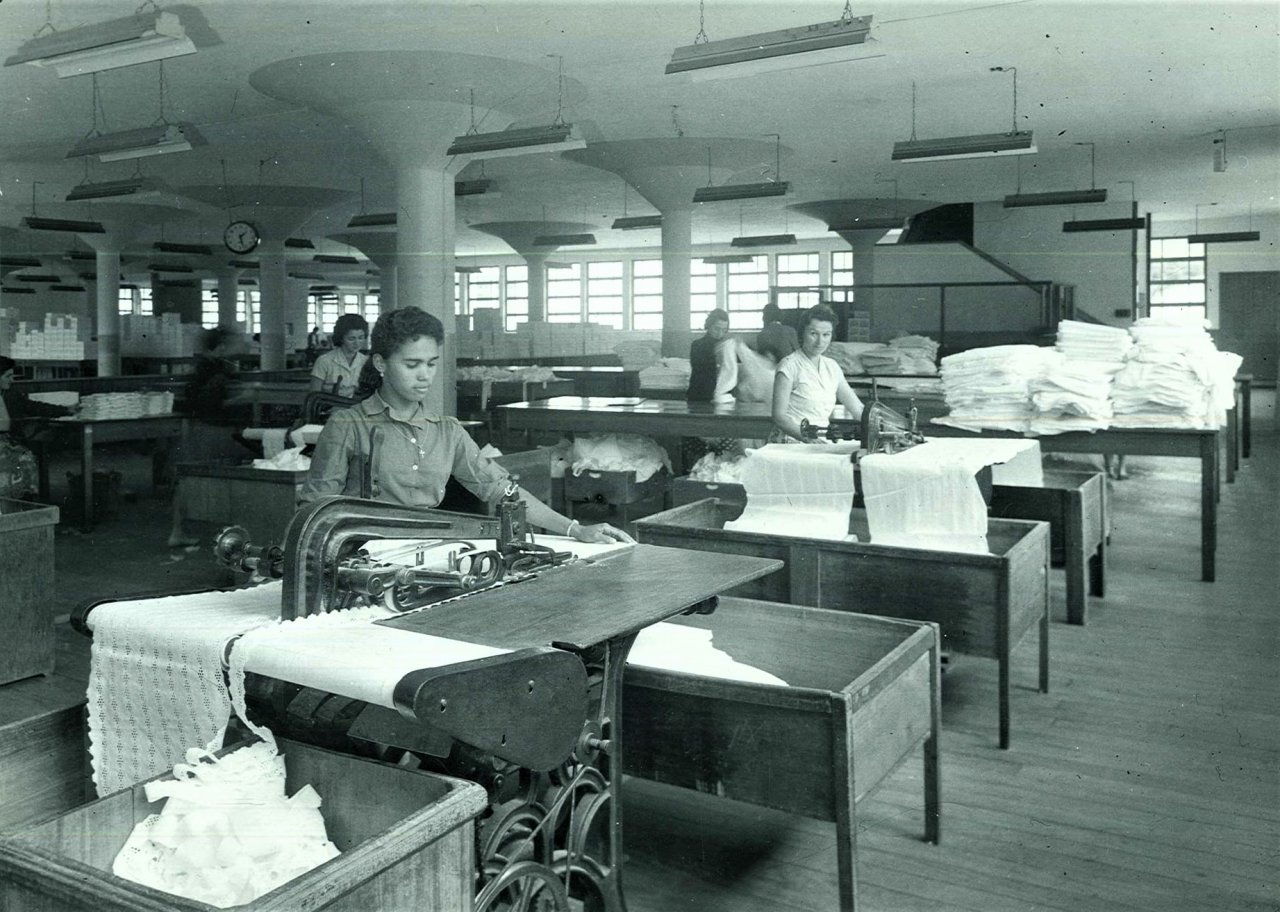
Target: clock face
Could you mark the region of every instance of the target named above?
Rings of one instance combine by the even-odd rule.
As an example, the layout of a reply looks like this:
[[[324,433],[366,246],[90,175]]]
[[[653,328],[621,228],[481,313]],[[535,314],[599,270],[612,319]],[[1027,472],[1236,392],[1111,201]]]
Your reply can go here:
[[[255,249],[261,239],[257,230],[249,221],[236,221],[229,224],[224,231],[224,244],[232,252],[238,254],[245,254]]]

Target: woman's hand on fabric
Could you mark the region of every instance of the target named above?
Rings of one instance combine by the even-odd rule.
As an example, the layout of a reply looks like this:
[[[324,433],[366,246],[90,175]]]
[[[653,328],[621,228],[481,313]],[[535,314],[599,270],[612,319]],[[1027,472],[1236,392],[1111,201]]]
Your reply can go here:
[[[591,525],[576,524],[572,530],[572,537],[579,542],[607,544],[612,542],[635,543],[634,539],[624,531],[605,523]]]

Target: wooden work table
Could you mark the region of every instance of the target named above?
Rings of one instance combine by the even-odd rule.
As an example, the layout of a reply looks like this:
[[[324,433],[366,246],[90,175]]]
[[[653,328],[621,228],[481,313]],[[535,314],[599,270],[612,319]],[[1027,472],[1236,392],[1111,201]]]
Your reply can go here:
[[[766,438],[772,429],[769,403],[691,403],[663,400],[627,399],[588,397],[558,397],[537,402],[508,405],[497,409],[505,431],[548,431],[586,433],[632,433],[652,436]],[[1202,580],[1216,580],[1217,515],[1220,431],[1216,429],[1115,428],[1094,432],[1072,432],[1038,437],[1043,452],[1199,458],[1201,467],[1201,546]],[[921,427],[929,436],[994,437],[1011,438],[1025,436],[1012,431],[985,431],[980,434],[942,425],[928,424]]]

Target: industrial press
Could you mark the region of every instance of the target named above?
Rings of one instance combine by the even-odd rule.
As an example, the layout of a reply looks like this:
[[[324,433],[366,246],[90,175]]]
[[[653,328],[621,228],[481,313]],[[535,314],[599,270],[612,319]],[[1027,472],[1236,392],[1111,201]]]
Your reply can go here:
[[[396,612],[372,623],[407,631],[506,650],[486,658],[415,670],[394,681],[394,709],[247,670],[245,688],[248,717],[278,735],[380,760],[468,779],[486,788],[490,807],[476,831],[476,911],[535,908],[569,912],[571,898],[588,910],[623,910],[620,819],[616,792],[621,776],[620,697],[627,653],[639,629],[677,614],[714,610],[718,593],[772,572],[781,562],[756,557],[716,555],[644,545],[624,546],[585,559],[533,542],[520,501],[505,499],[494,518],[422,509],[335,496],[301,509],[288,528],[283,545],[255,544],[234,528],[220,536],[216,553],[224,563],[282,583],[281,618],[287,620],[378,603]],[[372,547],[388,539],[431,541],[396,549]],[[89,627],[86,608],[77,621]]]

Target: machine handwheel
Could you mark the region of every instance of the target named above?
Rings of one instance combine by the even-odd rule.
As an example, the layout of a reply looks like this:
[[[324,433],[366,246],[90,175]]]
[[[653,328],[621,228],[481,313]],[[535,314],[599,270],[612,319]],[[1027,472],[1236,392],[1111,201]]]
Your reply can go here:
[[[564,885],[555,871],[546,865],[528,860],[517,862],[507,867],[484,887],[476,897],[475,912],[570,912],[569,900]]]

